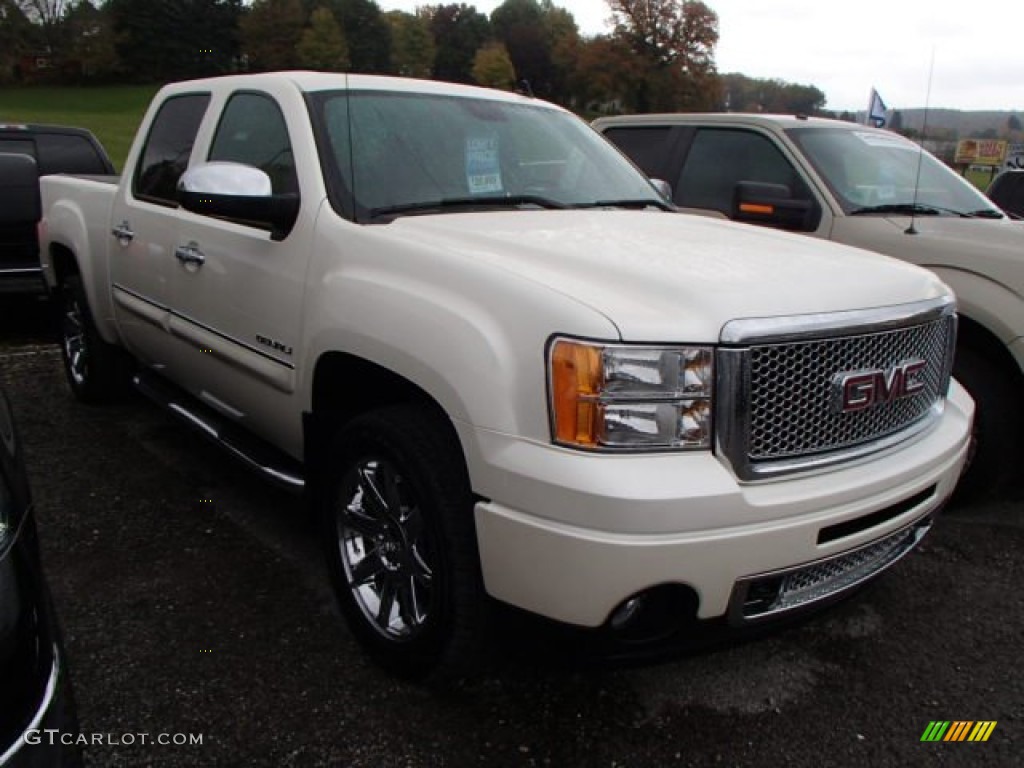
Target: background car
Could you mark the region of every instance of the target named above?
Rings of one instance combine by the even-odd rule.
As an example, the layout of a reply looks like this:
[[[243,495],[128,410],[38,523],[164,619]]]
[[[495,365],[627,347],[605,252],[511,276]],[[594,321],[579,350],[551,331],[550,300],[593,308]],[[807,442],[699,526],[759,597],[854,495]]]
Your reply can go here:
[[[77,749],[61,745],[59,736],[52,745],[43,729],[56,729],[77,738],[78,732],[63,646],[48,587],[41,569],[39,548],[30,492],[7,395],[0,391],[0,766],[11,768],[26,766],[76,766],[82,763]]]
[[[592,124],[650,177],[668,182],[672,200],[681,211],[795,232],[888,255],[933,270],[957,295],[958,330],[954,375],[977,403],[974,457],[956,492],[962,498],[1024,498],[1019,457],[1024,447],[1024,300],[1024,269],[1017,256],[1024,248],[1024,230],[970,183],[921,146],[893,132],[843,121],[797,115],[725,113],[681,113],[601,117]]]
[[[987,189],[986,194],[996,205],[1013,217],[1020,219],[1024,218],[1024,170],[1007,170],[995,178]]]
[[[43,290],[39,260],[37,226],[39,219],[38,176],[59,173],[94,174],[114,174],[114,167],[104,148],[90,132],[84,129],[60,126],[25,124],[0,124],[0,293],[35,293]]]

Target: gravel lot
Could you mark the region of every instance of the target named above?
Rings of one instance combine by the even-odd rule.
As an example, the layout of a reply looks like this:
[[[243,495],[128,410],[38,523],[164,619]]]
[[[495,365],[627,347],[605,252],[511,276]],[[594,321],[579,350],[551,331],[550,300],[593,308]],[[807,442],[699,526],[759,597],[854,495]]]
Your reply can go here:
[[[266,486],[142,399],[96,410],[74,403],[66,388],[56,348],[46,338],[41,307],[31,303],[6,306],[0,314],[0,374],[16,409],[34,491],[48,575],[65,630],[83,735],[102,734],[103,742],[85,750],[93,766],[675,766],[1018,766],[1024,763],[1024,681],[1021,674],[1024,621],[1024,510],[1011,503],[948,508],[923,546],[863,593],[824,614],[762,640],[653,665],[626,669],[553,666],[540,654],[511,654],[498,648],[485,676],[438,692],[395,681],[365,661],[337,614],[309,522],[298,500]],[[998,725],[987,743],[920,743],[930,720],[996,720]],[[202,745],[116,744],[140,734],[202,734]]]

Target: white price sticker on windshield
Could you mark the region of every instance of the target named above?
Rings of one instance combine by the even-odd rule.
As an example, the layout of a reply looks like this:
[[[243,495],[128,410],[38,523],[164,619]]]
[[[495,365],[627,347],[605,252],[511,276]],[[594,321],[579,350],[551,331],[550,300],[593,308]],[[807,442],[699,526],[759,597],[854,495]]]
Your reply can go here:
[[[475,137],[466,139],[466,176],[469,193],[473,195],[497,192],[502,192],[503,188],[498,151],[498,138],[493,137]]]
[[[867,145],[880,147],[913,150],[919,149],[916,145],[910,142],[896,134],[877,133],[857,131],[853,133]]]

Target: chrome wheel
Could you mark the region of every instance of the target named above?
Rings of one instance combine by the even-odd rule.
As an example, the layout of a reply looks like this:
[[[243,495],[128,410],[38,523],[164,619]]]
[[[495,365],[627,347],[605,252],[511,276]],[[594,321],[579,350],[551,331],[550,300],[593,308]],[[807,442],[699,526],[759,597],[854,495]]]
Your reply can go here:
[[[77,386],[81,387],[86,383],[88,376],[88,347],[82,311],[78,300],[73,296],[68,296],[63,316],[62,331],[63,346],[69,376]]]
[[[335,515],[337,543],[346,581],[358,608],[373,629],[388,640],[412,640],[425,628],[435,609],[436,596],[432,560],[419,503],[413,489],[394,465],[385,460],[374,458],[357,461],[342,480]]]

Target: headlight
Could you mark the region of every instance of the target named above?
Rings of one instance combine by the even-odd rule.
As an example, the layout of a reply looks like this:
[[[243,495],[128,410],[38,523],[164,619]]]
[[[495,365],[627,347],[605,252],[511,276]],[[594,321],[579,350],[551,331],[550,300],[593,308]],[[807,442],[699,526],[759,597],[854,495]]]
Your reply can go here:
[[[552,343],[549,354],[550,407],[553,438],[559,444],[594,450],[643,450],[710,448],[713,377],[713,350],[709,346],[661,347],[594,344],[559,338]]]

